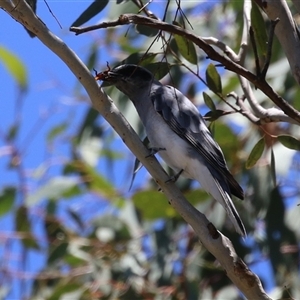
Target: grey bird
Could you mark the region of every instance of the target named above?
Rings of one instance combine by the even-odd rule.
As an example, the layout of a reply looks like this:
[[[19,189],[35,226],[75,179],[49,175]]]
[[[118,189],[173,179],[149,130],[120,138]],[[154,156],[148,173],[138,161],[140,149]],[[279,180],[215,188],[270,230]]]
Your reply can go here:
[[[222,152],[219,146],[214,140],[203,119],[195,105],[179,91],[174,87],[163,85],[159,81],[155,80],[153,74],[146,69],[137,65],[125,64],[112,69],[109,68],[105,71],[96,75],[95,79],[105,81],[110,85],[114,85],[130,99],[133,103],[145,128],[148,138],[153,149],[163,149],[158,152],[164,161],[177,173],[191,179],[197,180],[205,191],[207,192],[223,206],[226,211],[236,230],[241,236],[246,236],[246,232],[244,226],[234,205],[231,198],[231,194],[241,199],[245,198],[243,190],[229,171]]]

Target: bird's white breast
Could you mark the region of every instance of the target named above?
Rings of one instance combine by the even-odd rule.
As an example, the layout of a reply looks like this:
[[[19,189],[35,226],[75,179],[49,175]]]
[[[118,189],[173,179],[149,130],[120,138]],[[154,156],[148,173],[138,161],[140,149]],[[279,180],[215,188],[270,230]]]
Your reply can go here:
[[[194,178],[192,175],[187,173],[190,168],[191,160],[188,155],[189,147],[188,143],[178,136],[169,126],[156,111],[153,110],[148,116],[146,123],[144,124],[151,147],[156,148],[164,148],[167,150],[160,150],[158,153],[167,164],[178,173],[182,169],[186,171],[183,174],[183,175],[190,178]]]

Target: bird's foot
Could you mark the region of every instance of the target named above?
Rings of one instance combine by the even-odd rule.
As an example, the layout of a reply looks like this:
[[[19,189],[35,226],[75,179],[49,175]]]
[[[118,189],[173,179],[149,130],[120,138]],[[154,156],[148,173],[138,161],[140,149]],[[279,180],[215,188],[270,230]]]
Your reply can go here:
[[[153,156],[160,151],[165,150],[167,149],[165,148],[155,147],[151,147],[150,149],[149,147],[150,153],[150,154],[145,157],[147,158],[151,156]]]
[[[171,178],[167,180],[166,183],[171,182],[176,182],[184,170],[182,168],[179,172],[171,177],[169,177]]]

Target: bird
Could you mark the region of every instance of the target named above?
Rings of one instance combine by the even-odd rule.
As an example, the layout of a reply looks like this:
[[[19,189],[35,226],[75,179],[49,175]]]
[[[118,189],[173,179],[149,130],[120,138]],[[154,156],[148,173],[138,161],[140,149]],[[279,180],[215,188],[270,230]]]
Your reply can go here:
[[[204,119],[194,104],[176,88],[168,85],[164,85],[159,81],[155,79],[153,74],[145,68],[141,66],[132,64],[124,64],[111,69],[108,65],[108,69],[100,73],[96,73],[95,79],[104,81],[106,86],[113,85],[130,99],[134,105],[144,127],[152,149],[156,149],[158,153],[168,166],[172,168],[176,173],[188,178],[198,181],[203,189],[222,205],[238,233],[245,238],[246,231],[243,223],[232,201],[231,194],[242,200],[244,199],[244,191],[230,172],[227,166],[224,156],[220,147],[213,138],[206,124]]]

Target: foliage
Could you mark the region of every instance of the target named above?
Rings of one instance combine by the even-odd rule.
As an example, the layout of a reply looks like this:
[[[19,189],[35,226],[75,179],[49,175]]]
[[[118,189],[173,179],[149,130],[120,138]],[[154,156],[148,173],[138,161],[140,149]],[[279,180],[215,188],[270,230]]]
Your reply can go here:
[[[61,160],[59,170],[55,173],[43,162],[32,174],[26,174],[26,157],[19,148],[20,124],[18,119],[2,133],[3,144],[12,147],[6,172],[12,171],[25,177],[13,186],[1,186],[0,215],[13,217],[15,235],[11,238],[19,239],[19,252],[25,262],[34,253],[42,254],[46,263],[34,277],[27,299],[108,299],[236,299],[240,296],[214,258],[200,245],[191,229],[172,208],[154,183],[142,173],[130,192],[123,190],[112,179],[114,173],[120,176],[120,165],[128,162],[129,155],[113,131],[93,109],[85,105],[85,114],[80,121],[80,127],[71,117],[52,127],[45,138],[46,148],[54,148],[67,142],[66,158]],[[104,29],[99,36],[90,36],[89,53],[86,63],[90,69],[105,70],[107,59],[110,66],[126,63],[140,64],[156,74],[157,78],[177,87],[194,102],[210,121],[209,126],[224,153],[230,169],[246,191],[245,202],[235,202],[250,237],[244,241],[235,233],[222,208],[192,182],[180,177],[178,183],[188,200],[207,216],[214,224],[232,240],[239,255],[253,268],[267,261],[272,270],[266,275],[276,279],[266,285],[267,290],[278,287],[278,298],[293,294],[295,298],[300,292],[296,279],[299,275],[299,228],[286,218],[300,208],[295,205],[299,197],[299,156],[288,155],[290,149],[299,151],[298,126],[291,123],[254,123],[241,113],[233,95],[243,95],[236,75],[225,70],[215,62],[208,60],[201,50],[186,38],[136,26]],[[167,6],[154,2],[149,6],[160,18],[203,36],[214,36],[237,52],[240,46],[243,8],[239,1],[217,2],[209,4],[186,1],[166,1]],[[299,87],[292,81],[286,61],[278,42],[274,40],[271,62],[266,79],[272,87],[293,105],[299,108]],[[136,4],[140,1],[95,1],[79,16],[74,16],[74,26],[82,25],[96,15],[114,20],[122,13],[129,12],[135,13],[140,9]],[[268,23],[259,8],[254,4],[251,16],[260,62],[263,66],[267,53],[266,45],[267,31],[259,29],[268,27]],[[25,68],[21,61],[6,49],[1,46],[0,57],[22,91],[32,88],[28,85]],[[112,87],[104,88],[143,139],[144,135],[142,127],[125,96]],[[10,266],[3,261],[0,292],[9,294],[12,278],[5,276]],[[273,104],[260,91],[254,91],[259,103],[267,109]],[[255,74],[255,55],[250,50],[247,54],[246,65]],[[79,100],[87,97],[75,86],[72,96]],[[11,250],[8,237],[2,251]],[[262,267],[258,273],[263,281],[267,279]],[[34,231],[38,223],[42,239]],[[295,201],[287,203],[292,193]],[[27,267],[24,263],[20,268],[25,272]],[[77,128],[70,137],[70,128]],[[22,284],[27,284],[24,278],[19,279]],[[59,217],[62,209],[66,217]],[[134,158],[129,161],[133,169]],[[131,177],[126,175],[128,186]],[[55,150],[50,153],[55,160]],[[28,190],[29,183],[35,187]],[[289,169],[293,165],[293,172]]]

